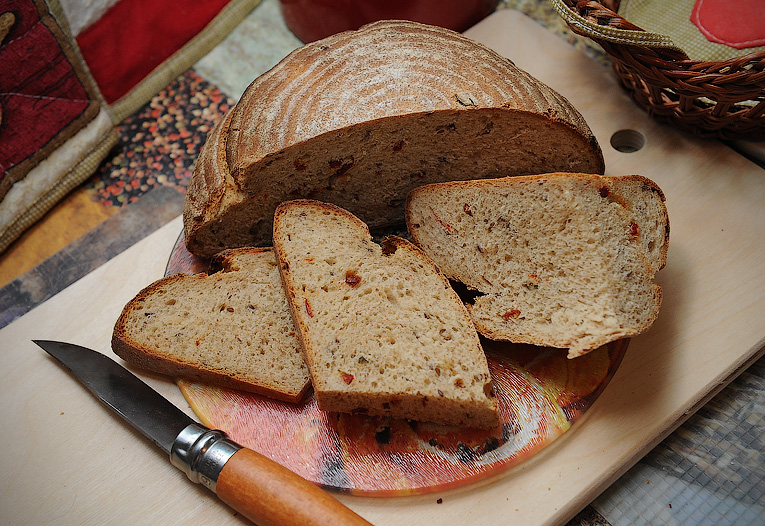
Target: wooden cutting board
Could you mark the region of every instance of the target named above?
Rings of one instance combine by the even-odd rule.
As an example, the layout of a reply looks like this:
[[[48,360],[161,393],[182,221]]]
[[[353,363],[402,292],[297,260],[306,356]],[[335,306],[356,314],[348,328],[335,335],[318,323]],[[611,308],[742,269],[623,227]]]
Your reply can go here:
[[[656,277],[664,290],[664,302],[659,319],[648,333],[633,339],[617,374],[583,420],[553,445],[529,461],[480,484],[420,497],[370,498],[339,496],[345,503],[375,524],[550,524],[564,522],[594,498],[762,352],[765,329],[765,172],[715,141],[700,140],[654,123],[620,91],[611,73],[529,19],[513,11],[500,11],[468,32],[567,96],[583,113],[604,148],[609,175],[641,174],[656,180],[666,193],[672,229],[668,265]],[[162,453],[99,404],[30,341],[34,338],[67,340],[111,354],[109,347],[112,326],[122,307],[139,290],[162,275],[182,221],[178,218],[20,319],[0,331],[0,415],[6,434],[0,470],[0,508],[7,524],[105,524],[183,524],[193,520],[209,524],[245,524],[243,520],[170,465]],[[646,146],[634,153],[621,153],[608,146],[612,135],[623,128],[640,132]],[[175,385],[164,378],[141,374],[154,388],[191,414]]]

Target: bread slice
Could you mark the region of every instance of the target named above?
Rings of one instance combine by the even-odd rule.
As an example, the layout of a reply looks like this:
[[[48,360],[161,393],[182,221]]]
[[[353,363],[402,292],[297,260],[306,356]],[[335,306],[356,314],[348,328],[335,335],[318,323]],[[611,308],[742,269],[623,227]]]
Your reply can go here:
[[[616,339],[633,336],[649,328],[658,314],[662,290],[653,282],[655,269],[665,266],[669,228],[663,194],[653,182],[641,177],[614,178],[595,175],[555,173],[478,181],[442,183],[421,187],[411,192],[407,205],[407,224],[413,241],[434,260],[444,274],[481,293],[468,308],[479,332],[491,339],[567,348],[569,358],[577,357]]]
[[[310,389],[309,377],[281,283],[274,253],[270,248],[245,248],[223,252],[211,261],[211,274],[184,275],[176,274],[163,278],[148,286],[126,305],[114,328],[111,347],[116,354],[137,367],[158,373],[252,392],[289,402],[299,402]]]
[[[490,49],[450,30],[406,21],[380,21],[354,31],[341,33],[299,48],[250,85],[235,106],[208,137],[191,178],[184,207],[184,228],[189,251],[207,257],[225,247],[270,245],[274,209],[280,202],[297,198],[311,198],[336,204],[355,214],[372,228],[403,225],[405,197],[411,189],[425,183],[560,171],[603,173],[604,165],[601,149],[583,117],[565,98]]]
[[[486,359],[477,334],[465,307],[446,279],[420,250],[402,238],[391,236],[380,245],[372,241],[367,225],[350,213],[334,205],[311,200],[295,200],[277,207],[274,223],[274,246],[294,320],[300,336],[319,408],[328,411],[361,413],[488,429],[498,424],[497,404]]]

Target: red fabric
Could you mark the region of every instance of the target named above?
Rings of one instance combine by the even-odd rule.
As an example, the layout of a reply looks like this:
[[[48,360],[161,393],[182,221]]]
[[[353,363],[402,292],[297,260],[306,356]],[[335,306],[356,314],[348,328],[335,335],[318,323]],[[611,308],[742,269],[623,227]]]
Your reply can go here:
[[[78,78],[73,66],[68,60],[54,34],[41,20],[36,6],[29,0],[0,0],[0,13],[12,12],[15,20],[0,46],[0,107],[3,116],[0,125],[0,179],[4,178],[9,170],[40,150],[87,109],[90,103],[88,94]]]
[[[198,33],[213,19],[229,0],[120,0],[97,21],[78,35],[77,40],[83,55],[107,102],[112,103],[120,98]]]
[[[761,0],[697,0],[692,11],[691,20],[710,41],[727,45],[736,49],[742,49],[765,45],[765,2]]]

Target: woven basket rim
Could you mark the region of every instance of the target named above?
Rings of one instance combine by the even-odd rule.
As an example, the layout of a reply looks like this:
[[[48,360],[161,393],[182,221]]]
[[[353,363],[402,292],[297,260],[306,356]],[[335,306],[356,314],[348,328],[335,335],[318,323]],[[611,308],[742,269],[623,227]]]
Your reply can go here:
[[[683,50],[672,42],[670,37],[656,33],[649,32],[631,24],[627,27],[632,27],[636,29],[626,29],[609,25],[598,24],[580,15],[575,9],[581,2],[567,2],[563,0],[551,0],[554,9],[568,25],[578,33],[597,40],[602,40],[623,45],[633,45],[659,48],[672,49],[685,54]],[[601,5],[602,9],[609,9]],[[574,7],[568,4],[575,3]]]
[[[657,54],[679,65],[690,69],[721,68],[732,65],[754,62],[761,59],[765,59],[765,50],[755,51],[727,59],[721,60],[706,60],[690,59],[685,51],[667,36],[647,31],[629,22],[615,11],[595,0],[550,0],[554,9],[572,29],[577,33],[597,41],[604,41],[616,44],[649,48],[657,50]],[[588,10],[594,18],[599,16],[600,23],[586,18],[580,14],[580,10]],[[601,23],[606,18],[610,19],[609,23]]]
[[[627,90],[636,103],[657,119],[698,135],[727,139],[745,137],[765,137],[765,49],[722,60],[693,60],[667,37],[645,31],[617,14],[618,0],[549,0],[574,33],[587,37],[598,43],[611,58],[613,66],[622,87]]]

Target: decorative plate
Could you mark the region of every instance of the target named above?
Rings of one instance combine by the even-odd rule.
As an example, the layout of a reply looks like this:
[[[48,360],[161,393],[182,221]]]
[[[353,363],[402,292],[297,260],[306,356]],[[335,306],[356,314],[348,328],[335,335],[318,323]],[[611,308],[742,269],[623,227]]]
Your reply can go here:
[[[291,404],[248,393],[180,380],[178,386],[193,410],[205,425],[224,431],[234,440],[267,456],[307,479],[324,487],[359,495],[388,496],[424,493],[461,486],[508,469],[539,452],[568,430],[589,409],[615,373],[628,346],[629,339],[619,340],[576,359],[567,359],[565,350],[482,340],[499,403],[501,425],[492,430],[469,429],[387,418],[323,412],[311,394],[302,404]],[[173,249],[165,274],[182,272],[190,274],[207,271],[207,261],[187,252],[182,233]]]

